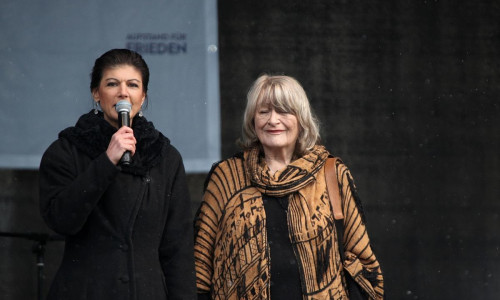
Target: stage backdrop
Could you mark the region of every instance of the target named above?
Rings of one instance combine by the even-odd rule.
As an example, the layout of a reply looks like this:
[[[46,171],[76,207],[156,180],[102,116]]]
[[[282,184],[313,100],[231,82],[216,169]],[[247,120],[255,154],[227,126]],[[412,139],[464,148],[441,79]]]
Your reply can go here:
[[[219,98],[217,36],[217,13],[216,0],[184,0],[102,1],[98,0],[70,1],[57,0],[43,1],[18,0],[0,2],[0,101],[2,108],[0,112],[0,168],[25,169],[36,169],[45,150],[63,128],[74,125],[80,115],[91,110],[93,103],[89,89],[91,69],[96,58],[111,48],[128,48],[140,52],[150,67],[149,104],[144,113],[145,117],[167,136],[182,154],[187,172],[204,172],[209,170],[212,163],[220,158]]]

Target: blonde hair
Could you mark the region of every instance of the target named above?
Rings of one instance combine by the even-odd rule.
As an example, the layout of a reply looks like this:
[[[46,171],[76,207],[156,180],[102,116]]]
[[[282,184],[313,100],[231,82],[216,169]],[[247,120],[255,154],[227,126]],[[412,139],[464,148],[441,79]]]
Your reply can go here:
[[[261,144],[255,131],[254,118],[256,111],[261,105],[268,104],[277,110],[292,114],[296,116],[299,124],[299,134],[295,150],[296,155],[301,156],[314,147],[319,141],[319,125],[311,110],[309,101],[303,88],[298,81],[291,77],[282,75],[272,76],[265,74],[259,77],[252,85],[247,95],[247,103],[244,114],[242,133],[242,137],[239,141],[239,145],[244,149],[248,149]]]

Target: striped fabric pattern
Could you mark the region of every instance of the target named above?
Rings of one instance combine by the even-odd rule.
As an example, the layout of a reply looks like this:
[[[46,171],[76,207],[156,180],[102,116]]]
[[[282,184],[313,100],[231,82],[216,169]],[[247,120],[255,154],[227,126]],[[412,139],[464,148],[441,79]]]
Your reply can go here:
[[[353,277],[370,295],[374,299],[384,299],[384,294],[383,277],[380,266],[371,246],[365,223],[361,202],[357,193],[353,178],[348,168],[338,159],[336,166],[338,177],[339,188],[341,192],[341,198],[343,207],[344,221],[344,228],[343,239],[347,262],[343,267],[349,267],[350,271],[354,266],[358,266]]]
[[[269,248],[267,243],[266,218],[262,200],[262,189],[257,188],[250,179],[252,175],[248,170],[244,157],[240,155],[226,160],[214,166],[209,175],[203,199],[195,221],[195,258],[198,293],[210,292],[212,299],[269,299],[270,291],[270,265]],[[343,267],[340,258],[332,212],[324,178],[324,168],[300,160],[276,176],[284,178],[293,173],[312,177],[313,181],[294,192],[290,192],[288,215],[289,236],[294,246],[301,276],[303,299],[348,299],[343,286]],[[361,282],[372,288],[374,299],[383,299],[383,279],[378,262],[371,248],[353,182],[350,172],[345,165],[339,162],[336,167],[344,205],[345,227],[344,237],[347,253],[358,260],[353,259],[353,266],[360,266],[358,276]],[[304,164],[310,166],[297,172]]]
[[[267,241],[261,194],[254,188],[250,186],[248,178],[243,167],[242,160],[234,158],[218,164],[211,173],[210,180],[204,194],[204,198],[198,212],[195,224],[196,237],[195,258],[195,264],[197,275],[197,284],[199,292],[211,292],[213,299],[267,299],[269,292],[269,252]]]

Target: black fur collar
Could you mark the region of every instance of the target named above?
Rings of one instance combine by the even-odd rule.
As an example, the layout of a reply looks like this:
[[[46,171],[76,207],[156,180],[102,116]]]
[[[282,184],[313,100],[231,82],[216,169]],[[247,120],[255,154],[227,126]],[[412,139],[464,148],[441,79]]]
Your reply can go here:
[[[59,137],[69,140],[73,144],[81,151],[93,159],[106,151],[112,135],[118,130],[111,125],[104,119],[102,111],[95,114],[93,109],[92,111],[81,116],[74,127],[69,127],[59,133]],[[122,166],[122,171],[137,175],[145,175],[150,168],[159,163],[164,147],[171,142],[154,128],[153,122],[149,122],[143,117],[137,116],[133,119],[132,128],[134,131],[134,135],[137,140],[136,151],[129,166]]]

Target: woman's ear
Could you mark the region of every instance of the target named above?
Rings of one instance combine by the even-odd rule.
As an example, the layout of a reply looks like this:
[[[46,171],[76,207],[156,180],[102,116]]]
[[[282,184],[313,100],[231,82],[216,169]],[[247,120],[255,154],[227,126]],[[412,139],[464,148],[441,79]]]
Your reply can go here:
[[[97,90],[98,89],[94,89],[92,92],[92,96],[95,102],[99,102],[100,100],[99,94]]]

